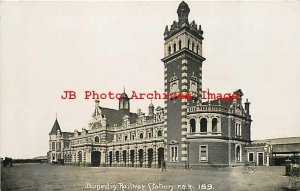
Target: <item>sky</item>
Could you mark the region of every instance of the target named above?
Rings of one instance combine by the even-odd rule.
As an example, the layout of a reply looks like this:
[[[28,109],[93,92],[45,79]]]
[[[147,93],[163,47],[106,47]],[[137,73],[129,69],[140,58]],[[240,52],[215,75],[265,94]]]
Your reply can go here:
[[[123,92],[124,85],[128,94],[132,91],[143,92],[163,91],[163,63],[159,60],[163,58],[163,33],[166,25],[171,25],[177,18],[176,11],[180,1],[160,2],[69,2],[1,2],[0,7],[1,20],[0,43],[0,149],[1,157],[8,156],[16,158],[30,158],[47,154],[49,147],[49,133],[54,123],[56,115],[62,131],[72,131],[86,128],[94,107],[94,100],[84,100],[84,91],[93,90],[97,92]],[[300,129],[298,124],[300,100],[300,53],[300,2],[204,2],[188,1],[190,9],[189,20],[201,25],[204,32],[203,55],[206,59],[203,64],[203,89],[209,88],[211,92],[227,93],[241,88],[244,94],[243,101],[247,97],[251,103],[250,110],[253,119],[251,136],[253,140],[270,138],[300,136]],[[151,100],[131,100],[131,111],[136,112],[139,107],[146,113]],[[77,91],[77,98],[73,100],[62,100],[61,96],[65,90]],[[100,100],[100,106],[118,109],[117,100]],[[163,105],[163,100],[153,100],[154,106]]]

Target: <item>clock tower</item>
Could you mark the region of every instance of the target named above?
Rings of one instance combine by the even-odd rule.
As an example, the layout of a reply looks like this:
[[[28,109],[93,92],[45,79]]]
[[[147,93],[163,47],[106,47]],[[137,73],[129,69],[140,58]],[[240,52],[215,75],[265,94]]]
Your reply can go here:
[[[188,17],[190,10],[188,5],[183,0],[178,7],[177,11],[178,17],[178,21],[174,21],[170,27],[166,26],[164,34],[164,57],[162,60],[164,63],[164,90],[169,94],[184,95],[188,94],[192,95],[189,100],[182,96],[175,96],[175,99],[169,99],[165,101],[165,109],[166,115],[164,123],[165,150],[165,159],[169,167],[179,167],[186,168],[188,154],[186,137],[187,133],[187,107],[201,101],[202,81],[202,63],[205,59],[202,55],[202,50],[203,32],[200,25],[198,26],[195,21],[190,22]]]

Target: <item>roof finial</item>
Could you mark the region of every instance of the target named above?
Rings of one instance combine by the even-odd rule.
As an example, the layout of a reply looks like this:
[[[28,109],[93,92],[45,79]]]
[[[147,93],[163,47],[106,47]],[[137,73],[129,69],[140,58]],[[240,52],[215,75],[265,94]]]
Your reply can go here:
[[[177,11],[178,16],[179,20],[180,25],[181,24],[185,23],[188,24],[188,17],[190,10],[187,4],[187,2],[186,4],[183,0],[179,5]]]
[[[123,89],[124,89],[123,93],[124,92],[125,93],[125,84]]]
[[[56,113],[56,121],[57,119],[57,111]]]

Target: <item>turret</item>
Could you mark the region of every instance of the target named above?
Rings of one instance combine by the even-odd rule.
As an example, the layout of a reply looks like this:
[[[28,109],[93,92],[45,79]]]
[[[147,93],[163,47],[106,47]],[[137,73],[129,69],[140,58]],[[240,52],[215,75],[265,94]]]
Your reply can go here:
[[[126,93],[125,94],[125,89],[124,87],[124,92],[122,94],[120,99],[119,100],[119,110],[125,110],[130,111],[130,101],[129,101],[130,99]]]
[[[152,104],[152,100],[148,108],[148,112],[149,114],[147,115],[152,116],[154,115],[154,105]]]

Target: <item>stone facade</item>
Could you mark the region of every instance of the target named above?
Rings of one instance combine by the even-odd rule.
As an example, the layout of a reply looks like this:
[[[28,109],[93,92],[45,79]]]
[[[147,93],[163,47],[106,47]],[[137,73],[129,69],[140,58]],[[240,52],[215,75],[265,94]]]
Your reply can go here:
[[[227,166],[242,165],[246,162],[245,145],[251,141],[251,118],[248,99],[243,107],[242,99],[243,93],[240,89],[233,92],[238,95],[238,99],[231,99],[227,101],[223,99],[204,102],[201,100],[202,90],[202,63],[206,60],[202,55],[203,30],[193,21],[189,23],[188,18],[190,10],[186,2],[181,2],[177,11],[179,21],[174,21],[170,28],[166,26],[164,34],[164,56],[162,60],[164,64],[164,90],[168,93],[187,94],[191,95],[191,99],[177,97],[165,100],[164,107],[155,108],[151,102],[148,115],[140,111],[131,114],[128,95],[124,91],[117,110],[101,107],[98,100],[95,101],[95,108],[88,128],[81,131],[67,132],[62,132],[56,119],[50,134],[48,158],[51,163],[61,160],[65,163],[82,165],[103,166],[150,167],[161,167],[162,161],[166,161],[168,168],[197,168],[205,166]]]

